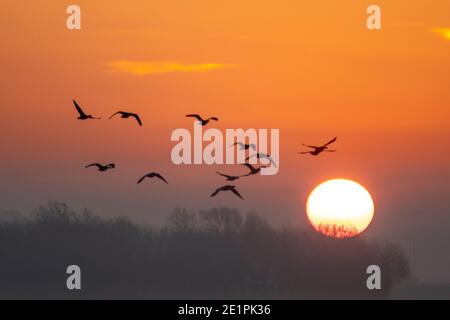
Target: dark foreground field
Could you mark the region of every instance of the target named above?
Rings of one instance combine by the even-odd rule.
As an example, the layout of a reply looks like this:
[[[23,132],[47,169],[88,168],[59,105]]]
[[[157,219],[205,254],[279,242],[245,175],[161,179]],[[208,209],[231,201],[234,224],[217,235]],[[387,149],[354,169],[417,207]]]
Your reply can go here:
[[[0,223],[0,298],[63,299],[289,299],[316,298],[387,298],[394,284],[409,276],[409,266],[406,257],[397,246],[371,243],[359,237],[351,239],[336,240],[320,236],[316,233],[287,228],[275,229],[257,215],[243,215],[234,209],[221,208],[193,213],[178,209],[170,216],[166,227],[158,229],[136,225],[123,218],[107,220],[89,213],[74,213],[64,204],[52,203],[47,206],[39,208],[33,217],[11,216]],[[366,286],[366,267],[372,264],[380,265],[382,272],[382,291],[369,291]],[[82,291],[69,291],[66,287],[66,268],[70,265],[80,265],[82,272]]]

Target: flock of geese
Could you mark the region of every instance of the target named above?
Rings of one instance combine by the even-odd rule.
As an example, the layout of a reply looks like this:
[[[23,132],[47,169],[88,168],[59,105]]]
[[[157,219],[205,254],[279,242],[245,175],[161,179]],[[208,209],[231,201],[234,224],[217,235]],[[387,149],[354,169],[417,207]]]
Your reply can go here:
[[[232,182],[242,178],[256,175],[260,173],[263,168],[267,168],[267,166],[263,165],[256,167],[246,162],[247,163],[241,164],[249,170],[249,173],[242,175],[229,175],[219,172],[215,172],[226,179],[226,181]],[[336,150],[330,150],[329,146],[337,141],[336,137],[325,144],[320,146],[315,146],[303,144],[306,147],[310,148],[311,150],[298,153],[300,154],[309,154],[313,156],[317,156],[324,152],[336,152]],[[138,114],[132,112],[120,111],[119,110],[108,118],[111,119],[117,115],[119,115],[123,119],[133,118],[139,126],[143,126],[142,120]],[[210,197],[214,197],[221,192],[229,191],[244,201],[244,199],[234,185],[225,185],[215,190]],[[103,118],[95,116],[85,113],[78,103],[73,99],[73,103],[79,115],[78,120],[99,120]],[[197,119],[202,126],[206,126],[212,121],[219,121],[218,117],[210,117],[205,119],[197,114],[190,114],[185,117]],[[84,167],[87,168],[96,167],[98,171],[103,172],[116,168],[116,164],[112,163],[104,165],[99,163],[93,163]],[[149,179],[156,178],[168,184],[168,181],[160,174],[156,172],[150,172],[141,177],[136,184],[140,184],[149,177]],[[245,162],[255,157],[258,159],[264,159],[268,161],[276,167],[277,165],[269,155],[264,153],[256,153],[246,158]],[[241,142],[237,142],[230,146],[231,147],[239,146],[240,150],[252,150],[256,152],[256,144],[248,144]]]

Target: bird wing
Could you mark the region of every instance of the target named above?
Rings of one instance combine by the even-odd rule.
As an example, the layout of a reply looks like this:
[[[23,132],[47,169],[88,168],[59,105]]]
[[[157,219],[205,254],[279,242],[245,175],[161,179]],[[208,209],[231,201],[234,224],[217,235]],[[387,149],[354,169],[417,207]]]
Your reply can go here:
[[[122,114],[124,112],[121,111],[119,111],[115,113],[110,117],[108,118],[111,119],[118,114]]]
[[[195,114],[188,114],[190,115],[186,115],[186,117],[193,117],[199,120],[200,121],[205,121],[199,116],[201,115]]]
[[[155,173],[154,176],[160,179],[166,183],[167,185],[168,183],[165,178],[160,175],[161,174]]]
[[[249,147],[253,149],[255,152],[256,150],[256,145],[254,144],[250,144]]]
[[[146,175],[142,177],[138,180],[137,184],[139,184],[143,182],[147,177],[147,175]]]
[[[237,196],[243,200],[245,199],[241,196],[241,194],[236,190],[238,189],[232,188],[229,190],[231,191]]]
[[[230,178],[230,176],[223,174],[219,172],[216,172],[217,174],[226,178]]]
[[[235,146],[238,145],[238,142],[233,143],[235,144],[230,145],[230,148]]]
[[[75,100],[73,100],[73,103],[76,109],[80,115],[80,116],[84,116],[87,117],[87,115],[81,108]]]
[[[243,165],[250,169],[250,170],[252,173],[255,169],[251,164],[245,163],[243,164],[241,165]]]
[[[220,120],[216,117],[210,117],[209,120],[219,121]]]
[[[140,126],[142,126],[142,122],[138,114],[133,114],[135,113],[131,114],[137,121],[138,122]]]
[[[107,165],[107,167],[114,168],[116,167],[114,163],[111,163]]]
[[[309,145],[304,144],[302,145],[310,148],[316,149],[319,147],[315,146]]]
[[[96,167],[100,168],[103,166],[98,163],[94,163],[86,166],[84,167],[86,168],[93,167],[94,166],[98,166]]]
[[[333,143],[337,140],[337,137],[336,137],[324,145],[322,146],[325,147]]]
[[[308,151],[305,151],[307,152],[298,152],[298,154],[302,154],[302,155],[306,154],[310,154],[312,152]]]
[[[219,192],[223,190],[223,187],[216,189],[213,194],[212,193],[210,197],[212,197],[216,196]]]
[[[266,156],[263,157],[268,160],[269,160],[272,165],[276,168],[277,168],[277,165],[274,160],[270,157],[266,155]]]
[[[329,151],[328,149],[323,151],[327,152],[336,152],[336,150],[330,150]]]

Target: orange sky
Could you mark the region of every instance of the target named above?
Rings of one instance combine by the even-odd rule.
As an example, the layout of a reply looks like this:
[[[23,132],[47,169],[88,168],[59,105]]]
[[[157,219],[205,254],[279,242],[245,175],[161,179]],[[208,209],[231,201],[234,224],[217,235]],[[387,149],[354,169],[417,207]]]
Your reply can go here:
[[[2,208],[28,210],[49,200],[63,200],[75,207],[89,207],[102,214],[125,215],[137,220],[159,221],[175,207],[204,208],[220,205],[236,206],[246,211],[260,211],[274,221],[305,224],[304,203],[309,191],[321,181],[339,177],[355,179],[367,187],[375,199],[376,215],[369,232],[397,230],[398,222],[415,225],[434,222],[424,217],[432,206],[437,219],[449,210],[450,146],[450,42],[445,30],[450,28],[450,2],[446,0],[425,1],[419,0],[375,1],[381,6],[383,31],[368,31],[365,24],[368,1],[255,1],[154,1],[142,0],[120,1],[75,1],[82,8],[82,31],[70,31],[65,28],[66,9],[73,1],[7,1],[0,12],[1,58],[0,117],[1,177],[0,196]],[[193,112],[221,117],[217,128],[280,128],[281,172],[274,177],[261,177],[239,184],[247,200],[241,203],[227,196],[209,200],[208,195],[224,182],[213,173],[217,169],[230,173],[242,169],[233,167],[176,167],[170,163],[170,135],[173,129],[193,126],[183,115]],[[93,115],[107,117],[121,107],[141,114],[145,127],[139,128],[127,121],[78,122],[71,101],[74,97]],[[320,144],[338,135],[337,153],[317,158],[297,156],[301,143]],[[135,186],[136,177],[150,170],[160,170],[171,183],[170,187],[155,185]],[[92,161],[117,162],[118,170],[102,176],[84,169],[83,165]],[[145,71],[140,74],[122,72],[137,66]]]

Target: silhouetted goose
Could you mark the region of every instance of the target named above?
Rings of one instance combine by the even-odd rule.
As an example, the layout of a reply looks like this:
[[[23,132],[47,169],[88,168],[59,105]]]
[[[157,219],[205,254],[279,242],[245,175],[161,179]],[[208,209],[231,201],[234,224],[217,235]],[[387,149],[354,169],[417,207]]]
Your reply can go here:
[[[241,150],[247,150],[251,148],[252,149],[255,151],[256,151],[256,145],[254,144],[245,144],[241,142],[237,142],[235,143],[231,146],[229,147],[235,147],[233,146],[239,145]]]
[[[217,189],[216,190],[211,196],[212,197],[216,196],[219,192],[224,191],[230,191],[234,193],[237,196],[243,200],[245,200],[244,199],[237,190],[235,186],[231,185],[227,185]]]
[[[142,126],[142,122],[138,114],[129,112],[119,111],[118,111],[109,118],[110,119],[111,119],[118,114],[122,115],[121,116],[121,118],[128,119],[126,118],[134,117],[140,126]]]
[[[114,169],[116,167],[114,163],[109,164],[105,165],[103,165],[98,163],[95,163],[88,165],[84,168],[94,167],[95,165],[98,169],[98,171],[102,171],[102,172],[106,171],[110,169]]]
[[[261,172],[261,169],[268,167],[266,166],[261,166],[257,168],[253,167],[251,164],[245,163],[246,164],[241,164],[247,167],[250,171],[250,173],[244,176],[248,176],[255,175]]]
[[[268,155],[264,153],[257,153],[257,154],[247,157],[246,160],[247,162],[250,159],[254,157],[257,157],[257,159],[265,159],[267,160],[276,167],[278,166],[276,164],[273,160],[270,155]]]
[[[79,114],[79,115],[78,119],[81,120],[95,119],[97,120],[102,118],[93,117],[92,115],[90,115],[86,114],[74,99],[73,102],[73,103],[76,109]]]
[[[218,121],[220,120],[216,117],[211,117],[205,120],[200,115],[196,114],[188,114],[190,115],[186,115],[186,117],[193,117],[197,119],[200,123],[202,126],[206,126],[211,120]]]
[[[167,184],[169,184],[168,183],[163,176],[162,176],[158,173],[153,172],[146,175],[145,174],[142,178],[141,177],[137,183],[138,184],[142,183],[146,178],[157,178],[163,181]]]
[[[322,153],[323,152],[336,152],[336,150],[332,150],[328,149],[328,146],[333,143],[337,140],[337,137],[336,137],[330,141],[329,142],[322,146],[316,147],[318,146],[314,146],[303,144],[305,146],[314,149],[313,151],[301,152],[298,153],[300,154],[310,154],[314,156],[316,156]]]
[[[232,176],[220,173],[221,172],[215,172],[219,175],[225,177],[227,181],[232,181],[239,180],[240,176]]]

